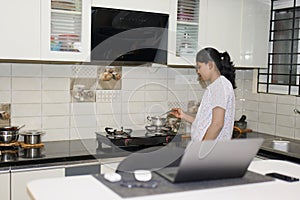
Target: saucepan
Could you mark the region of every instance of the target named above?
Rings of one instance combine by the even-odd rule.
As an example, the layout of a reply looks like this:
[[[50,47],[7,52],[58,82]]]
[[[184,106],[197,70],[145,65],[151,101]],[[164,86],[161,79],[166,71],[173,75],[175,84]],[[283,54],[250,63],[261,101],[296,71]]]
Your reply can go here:
[[[150,117],[152,116],[147,116],[147,119],[150,123],[150,125],[157,126],[164,126],[166,122],[166,118],[164,117],[154,116]]]
[[[27,130],[27,131],[20,133],[24,138],[24,144],[31,144],[29,145],[40,144],[42,142],[41,137],[41,136],[46,133],[44,131],[36,130]]]
[[[0,143],[6,143],[4,144],[12,143],[17,141],[19,137],[19,130],[25,126],[26,125],[21,125],[23,126],[12,126],[0,127]]]
[[[171,110],[168,111],[162,114],[155,116],[147,116],[148,121],[152,124],[149,125],[158,126],[165,126],[167,118],[165,117],[161,117],[171,112],[173,111]]]

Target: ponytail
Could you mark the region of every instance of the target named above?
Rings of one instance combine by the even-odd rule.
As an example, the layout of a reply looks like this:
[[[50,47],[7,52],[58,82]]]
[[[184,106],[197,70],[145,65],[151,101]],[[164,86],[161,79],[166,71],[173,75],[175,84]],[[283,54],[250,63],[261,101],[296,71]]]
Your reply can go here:
[[[227,78],[231,83],[234,89],[236,88],[235,79],[235,69],[232,61],[231,60],[230,55],[226,51],[222,53],[213,48],[204,48],[197,53],[196,60],[198,62],[202,62],[207,64],[209,61],[213,61],[216,65],[218,69],[220,72],[220,74]]]

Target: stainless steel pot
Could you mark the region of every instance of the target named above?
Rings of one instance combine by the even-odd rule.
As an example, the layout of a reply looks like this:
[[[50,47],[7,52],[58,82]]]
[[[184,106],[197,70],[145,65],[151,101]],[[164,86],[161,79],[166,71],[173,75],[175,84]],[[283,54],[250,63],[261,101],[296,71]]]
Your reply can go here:
[[[157,116],[152,116],[154,117],[147,116],[147,119],[150,123],[150,125],[155,126],[164,126],[166,122],[166,118]]]
[[[24,138],[24,144],[31,144],[29,145],[40,144],[42,142],[41,137],[45,132],[41,131],[33,130],[28,130],[28,131],[20,133]]]
[[[4,144],[12,143],[17,141],[19,137],[19,127],[13,126],[10,126],[6,127],[0,127],[0,143],[6,143]]]

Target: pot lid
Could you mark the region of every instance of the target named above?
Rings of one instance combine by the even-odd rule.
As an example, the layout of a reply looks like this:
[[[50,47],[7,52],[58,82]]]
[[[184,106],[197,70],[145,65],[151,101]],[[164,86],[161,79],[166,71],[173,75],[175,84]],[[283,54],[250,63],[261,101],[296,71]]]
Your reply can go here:
[[[27,130],[19,134],[22,135],[41,135],[45,134],[45,131],[37,130]]]

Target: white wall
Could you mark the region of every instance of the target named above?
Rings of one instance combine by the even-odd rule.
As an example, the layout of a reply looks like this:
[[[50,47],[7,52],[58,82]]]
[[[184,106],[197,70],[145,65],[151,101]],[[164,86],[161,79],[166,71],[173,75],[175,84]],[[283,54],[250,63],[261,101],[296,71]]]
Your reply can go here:
[[[191,100],[200,101],[204,91],[199,84],[191,84],[189,79],[196,78],[194,69],[171,68],[157,65],[153,66],[122,67],[122,89],[113,91],[98,90],[96,96],[96,102],[72,103],[70,95],[70,78],[89,77],[93,78],[97,77],[97,66],[84,66],[37,64],[5,63],[0,63],[0,103],[11,103],[12,125],[26,125],[24,129],[42,129],[47,132],[43,137],[43,141],[85,138],[95,138],[95,131],[103,131],[106,126],[114,128],[126,128],[143,129],[147,123],[146,116],[159,114],[177,105],[187,110],[187,103]],[[298,97],[289,96],[258,94],[252,94],[253,78],[253,70],[237,70],[236,108],[236,120],[243,114],[247,115],[248,127],[256,131],[293,138],[300,139],[300,116],[294,114],[293,109],[298,106],[300,110],[300,101]],[[105,98],[106,92],[114,95]]]

